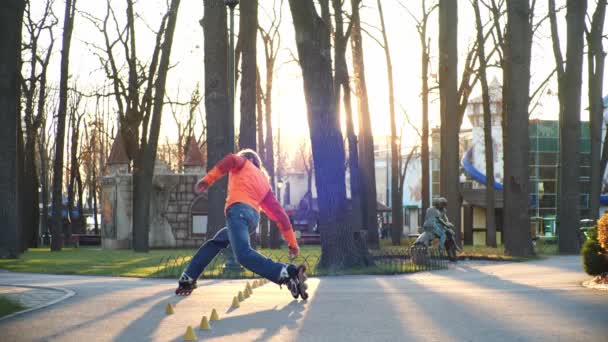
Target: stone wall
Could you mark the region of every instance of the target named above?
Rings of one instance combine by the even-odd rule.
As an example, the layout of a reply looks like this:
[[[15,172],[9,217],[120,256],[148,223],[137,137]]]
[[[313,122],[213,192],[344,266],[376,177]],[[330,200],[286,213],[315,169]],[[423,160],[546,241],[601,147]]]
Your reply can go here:
[[[169,193],[169,203],[165,214],[174,234],[176,242],[176,247],[197,247],[201,245],[205,236],[192,235],[192,222],[191,207],[196,196],[193,191],[194,186],[200,177],[200,175],[188,174],[177,175],[177,184]]]
[[[149,240],[149,247],[154,248],[196,247],[204,242],[205,236],[192,233],[192,223],[191,206],[196,197],[193,191],[194,185],[201,176],[197,174],[183,174],[163,173],[154,175],[151,191]],[[103,178],[102,193],[102,247],[110,249],[125,249],[131,247],[132,239],[132,176],[128,174],[114,174]]]

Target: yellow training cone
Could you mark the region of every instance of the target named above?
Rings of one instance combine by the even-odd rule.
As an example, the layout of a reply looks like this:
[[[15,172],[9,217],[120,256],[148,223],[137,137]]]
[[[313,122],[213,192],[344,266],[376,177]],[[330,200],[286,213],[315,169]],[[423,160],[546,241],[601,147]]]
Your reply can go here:
[[[245,299],[250,297],[250,294],[248,289],[246,288],[243,293],[243,296]]]
[[[208,321],[206,316],[203,316],[200,325],[200,329],[203,330],[210,330],[209,322]]]
[[[246,290],[251,293],[252,288],[249,282],[247,282],[246,286]]]
[[[235,295],[234,299],[233,297],[232,308],[239,308],[240,306],[238,298]]]
[[[219,316],[215,308],[213,308],[210,317],[210,321],[217,321],[219,320]]]
[[[170,303],[168,303],[165,310],[166,314],[174,314],[174,310],[172,304]]]
[[[244,300],[243,293],[240,291],[238,293],[238,298],[239,302],[245,301]]]
[[[184,341],[197,341],[197,338],[191,326],[188,326],[184,337]]]
[[[256,288],[258,287],[258,283],[257,280],[254,280],[252,284],[252,288]]]

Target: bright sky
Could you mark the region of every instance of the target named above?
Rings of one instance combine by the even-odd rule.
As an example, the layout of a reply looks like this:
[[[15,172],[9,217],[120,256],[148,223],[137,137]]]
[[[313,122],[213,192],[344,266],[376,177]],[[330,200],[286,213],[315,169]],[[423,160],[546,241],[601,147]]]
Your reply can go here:
[[[420,45],[414,22],[396,0],[382,0],[394,69],[396,108],[399,121],[402,116],[402,108],[408,112],[411,120],[416,124],[420,123],[421,110],[420,97]],[[306,113],[300,68],[292,59],[291,55],[297,55],[292,21],[287,1],[283,1],[282,44],[276,65],[273,100],[276,127],[280,116],[282,136],[294,150],[297,143],[308,136]],[[182,0],[180,8],[171,61],[177,65],[171,70],[167,85],[167,94],[173,99],[187,100],[198,82],[204,90],[203,45],[203,33],[199,21],[203,15],[203,3],[199,0]],[[75,25],[71,55],[70,71],[81,89],[91,90],[104,83],[105,76],[100,70],[99,59],[93,53],[90,43],[101,45],[103,36],[83,16],[78,16]],[[386,68],[383,49],[364,33],[364,55],[374,134],[381,136],[389,132],[389,119]],[[550,73],[555,64],[551,47],[548,20],[536,34],[533,47],[532,90]],[[461,68],[468,47],[475,38],[474,15],[468,1],[459,1],[459,49]],[[156,29],[165,6],[165,0],[141,0],[135,4],[136,9],[151,27]],[[374,27],[379,27],[379,19],[375,0],[365,0],[361,15],[367,30],[380,39],[380,33]],[[137,29],[138,53],[142,56],[151,54],[153,41],[151,33],[140,20]],[[437,11],[429,22],[429,36],[432,40],[431,63],[432,74],[437,70]],[[105,14],[106,2],[79,0],[76,5],[78,9],[101,17]],[[176,136],[174,120],[167,106],[163,116],[161,144],[168,138],[172,141]],[[537,116],[544,118],[557,118],[557,99],[553,96],[545,96]],[[259,15],[260,25],[267,28],[273,3],[279,4],[281,0],[259,0],[260,6]],[[59,78],[60,37],[55,44],[54,66],[49,77],[56,82]],[[431,97],[431,126],[438,126],[439,108],[438,95],[434,93]],[[420,1],[402,0],[416,16],[421,13]],[[565,12],[559,14],[562,45],[565,54]],[[117,15],[123,23],[124,2],[112,0]],[[417,136],[406,126],[406,146],[416,144]],[[586,69],[584,65],[582,108],[587,108]],[[262,42],[258,38],[258,44],[260,71],[264,74]],[[64,1],[56,1],[56,12],[62,21]],[[543,17],[546,12],[545,4],[538,4],[537,17]],[[495,76],[500,79],[501,71],[493,68],[489,73],[490,80]],[[346,0],[345,9],[350,13],[350,3]],[[550,87],[554,92],[557,86],[552,82]],[[472,96],[476,96],[480,92],[477,87]],[[591,1],[590,6],[592,11],[595,2]],[[346,55],[350,61],[350,49]],[[239,94],[237,93],[237,116]],[[238,16],[235,21],[238,30]]]

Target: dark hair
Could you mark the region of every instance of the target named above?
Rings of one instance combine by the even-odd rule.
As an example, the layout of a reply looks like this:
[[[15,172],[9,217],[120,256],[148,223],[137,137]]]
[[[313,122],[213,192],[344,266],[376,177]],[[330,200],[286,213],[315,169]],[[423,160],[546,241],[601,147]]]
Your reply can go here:
[[[248,160],[263,172],[267,178],[269,178],[268,174],[264,167],[263,167],[261,159],[256,151],[255,151],[251,149],[243,149],[237,153],[237,155],[245,158]]]

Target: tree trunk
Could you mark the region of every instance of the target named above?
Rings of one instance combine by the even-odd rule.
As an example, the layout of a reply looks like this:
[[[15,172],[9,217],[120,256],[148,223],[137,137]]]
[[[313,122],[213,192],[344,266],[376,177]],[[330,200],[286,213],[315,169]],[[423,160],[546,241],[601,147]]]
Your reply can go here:
[[[241,112],[239,140],[239,149],[250,148],[256,151],[256,95],[257,91],[256,50],[258,20],[257,18],[258,0],[250,0],[248,1],[242,1],[240,5],[240,24],[239,35],[242,45],[242,70],[240,108]]]
[[[207,169],[209,170],[227,154],[234,151],[234,141],[225,138],[232,136],[230,131],[234,129],[225,118],[229,110],[228,85],[228,70],[227,59],[228,43],[226,13],[226,7],[222,0],[204,0],[204,17],[202,21],[204,36],[205,99],[207,130]],[[208,190],[209,205],[208,230],[208,236],[212,236],[225,225],[224,209],[227,192],[227,179],[224,178]]]
[[[421,169],[422,175],[421,179],[422,183],[421,190],[422,218],[421,222],[424,222],[426,212],[430,205],[430,199],[431,195],[430,190],[430,161],[429,138],[429,80],[430,44],[426,39],[426,21],[424,21],[424,28],[421,33],[422,55],[421,59],[422,69],[422,90],[421,94],[422,104],[422,125],[421,148],[421,161],[422,165]]]
[[[558,211],[557,224],[560,253],[574,254],[579,252],[579,244],[577,238],[580,221],[580,117],[584,36],[583,38],[587,0],[567,0],[567,42],[566,65],[564,83],[562,88],[564,92],[559,94],[560,104],[560,175],[558,199]]]
[[[361,184],[362,185],[361,198],[363,208],[363,227],[367,232],[367,243],[370,248],[379,248],[376,195],[375,162],[373,137],[365,76],[364,60],[361,25],[359,11],[359,6],[362,0],[351,0],[352,12],[351,19],[352,23],[351,34],[351,46],[353,65],[354,80],[355,92],[357,99],[359,130],[359,161]]]
[[[15,258],[21,253],[20,242],[20,230],[19,202],[20,190],[16,181],[18,177],[17,129],[20,123],[20,107],[19,102],[20,96],[21,32],[24,7],[24,1],[11,0],[0,2],[0,32],[4,32],[0,38],[0,123],[0,139],[2,147],[0,151],[0,206],[0,217],[3,227],[0,231],[0,258]]]
[[[78,109],[76,104],[75,107],[71,109],[71,133],[70,160],[70,172],[68,184],[68,216],[71,220],[68,224],[68,233],[66,237],[67,238],[74,233],[78,233],[79,225],[79,221],[73,218],[74,205],[76,194],[76,190],[75,188],[80,166],[78,160],[79,138],[79,129],[81,117],[77,114]]]
[[[393,76],[392,63],[384,19],[384,16],[380,0],[377,3],[381,26],[381,31],[383,39],[383,45],[385,56],[387,69],[388,89],[388,96],[390,120],[390,133],[391,169],[391,212],[392,218],[391,237],[393,245],[400,245],[401,237],[403,233],[403,209],[402,198],[399,197],[399,179],[400,173],[399,169],[400,161],[400,147],[397,143],[398,139],[396,131],[396,123],[394,103],[394,95]]]
[[[591,24],[591,30],[587,33],[588,53],[588,92],[590,107],[590,129],[591,153],[590,158],[591,162],[590,187],[590,219],[596,221],[599,217],[601,188],[604,174],[601,171],[602,130],[604,106],[603,103],[603,89],[604,73],[605,53],[603,47],[603,39],[602,35],[606,13],[606,1],[598,1]]]
[[[53,184],[52,203],[53,223],[51,227],[52,240],[51,247],[51,251],[60,251],[63,245],[62,189],[63,181],[65,131],[68,94],[69,62],[69,56],[74,20],[75,8],[76,0],[66,0],[64,16],[64,27],[62,44],[59,93],[59,102],[57,116],[57,129],[55,137],[55,158],[53,166]]]
[[[46,139],[46,130],[43,128],[41,131],[41,136],[40,140],[38,144],[40,163],[40,184],[41,190],[42,208],[41,223],[42,229],[42,233],[48,233],[49,231],[48,220],[49,222],[48,203],[48,163],[48,156],[47,156],[45,143]]]
[[[459,133],[460,129],[458,113],[459,105],[457,83],[458,78],[457,73],[458,58],[457,39],[458,9],[456,1],[448,0],[439,0],[439,77],[440,97],[441,129],[440,192],[448,201],[447,209],[449,219],[454,225],[456,241],[460,245],[461,237],[461,227],[460,223],[461,211],[461,205],[459,171],[460,167],[459,148]]]
[[[170,57],[180,0],[172,0],[170,5],[168,21],[161,50],[158,73],[154,87],[155,91],[154,96],[152,114],[151,118],[149,138],[146,145],[142,146],[143,150],[142,163],[143,168],[134,170],[133,174],[134,192],[133,233],[133,247],[136,252],[147,252],[149,248],[149,240],[150,202],[153,177],[154,165],[156,159],[158,139],[160,131],[162,111],[164,102],[166,81],[169,68]]]
[[[504,82],[505,92],[505,103],[504,164],[505,175],[504,190],[504,236],[505,252],[510,255],[517,256],[529,256],[534,254],[530,233],[529,206],[529,162],[528,109],[529,103],[530,69],[532,33],[529,18],[530,9],[529,0],[514,0],[507,2],[508,17],[506,50],[505,54],[506,78]]]
[[[492,115],[490,105],[490,96],[488,86],[486,71],[487,67],[486,62],[485,46],[483,36],[483,29],[479,5],[479,0],[475,0],[474,6],[476,22],[478,53],[480,63],[479,70],[479,74],[482,90],[484,125],[484,135],[486,174],[485,194],[486,206],[486,246],[492,247],[496,247],[497,243],[496,238],[495,211],[494,170],[493,142],[492,135]]]
[[[322,253],[319,266],[328,270],[358,266],[370,263],[365,251],[358,246],[348,221],[345,180],[345,165],[344,148],[333,89],[330,37],[330,31],[327,23],[320,18],[312,0],[290,0],[289,3],[294,24],[298,55],[303,74],[305,97],[307,101],[309,126],[314,162],[316,187],[318,192],[319,214]]]
[[[335,22],[334,54],[335,58],[335,71],[334,88],[336,99],[336,108],[340,108],[340,88],[342,87],[344,91],[344,110],[346,125],[348,144],[350,179],[351,205],[351,224],[354,231],[361,231],[363,223],[363,213],[365,209],[362,205],[361,194],[361,180],[359,167],[357,135],[355,136],[351,100],[351,92],[349,75],[345,55],[349,37],[345,34],[343,21],[342,4],[342,0],[332,0]]]
[[[24,248],[36,247],[38,243],[38,233],[40,213],[39,212],[39,204],[38,189],[40,185],[38,175],[36,164],[36,140],[37,132],[32,126],[30,129],[26,129],[26,137],[24,155],[24,164],[23,195],[24,201],[22,225],[22,235]]]

